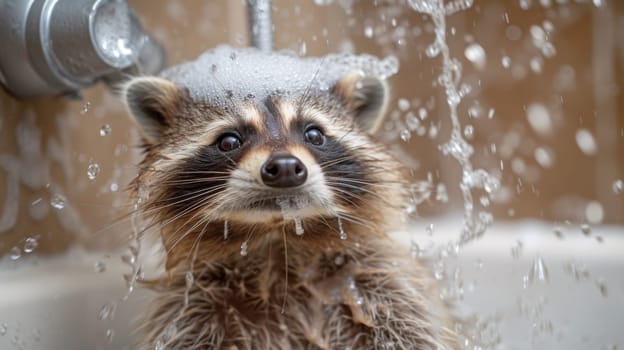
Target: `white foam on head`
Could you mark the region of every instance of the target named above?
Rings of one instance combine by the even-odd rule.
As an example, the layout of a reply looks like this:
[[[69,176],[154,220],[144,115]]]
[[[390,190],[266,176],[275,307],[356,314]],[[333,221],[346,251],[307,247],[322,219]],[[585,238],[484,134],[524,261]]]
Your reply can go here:
[[[162,72],[162,77],[188,89],[192,99],[197,102],[205,102],[225,107],[233,100],[252,99],[261,101],[270,95],[276,94],[297,96],[309,89],[328,90],[341,78],[352,72],[360,71],[365,75],[374,76],[385,79],[395,74],[398,70],[398,60],[394,55],[381,59],[368,55],[333,54],[318,58],[302,58],[289,51],[282,51],[267,53],[251,48],[234,48],[227,46],[219,46],[204,53],[195,60],[172,67]]]

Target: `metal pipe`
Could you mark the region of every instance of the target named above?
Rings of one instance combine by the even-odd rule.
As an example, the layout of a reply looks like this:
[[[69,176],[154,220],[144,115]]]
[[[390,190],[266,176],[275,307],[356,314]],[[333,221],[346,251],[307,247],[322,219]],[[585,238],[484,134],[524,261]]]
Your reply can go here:
[[[272,37],[273,27],[271,13],[271,0],[249,0],[248,7],[249,32],[251,41],[251,45],[263,51],[268,52],[272,51],[273,45],[273,35]]]
[[[120,72],[150,69],[147,73],[154,73],[162,68],[163,52],[144,32],[134,13],[125,0],[0,0],[0,39],[5,45],[0,52],[0,82],[9,92],[18,97],[28,97],[69,93],[74,93],[97,82],[101,79],[112,81],[114,76],[121,77]]]

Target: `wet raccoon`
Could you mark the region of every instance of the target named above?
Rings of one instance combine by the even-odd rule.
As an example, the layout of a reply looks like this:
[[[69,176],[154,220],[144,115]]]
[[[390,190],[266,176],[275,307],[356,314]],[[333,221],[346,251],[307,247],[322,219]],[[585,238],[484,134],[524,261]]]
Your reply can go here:
[[[142,192],[150,193],[142,199],[143,215],[158,226],[166,253],[166,276],[152,284],[158,293],[144,318],[139,349],[450,349],[456,347],[446,308],[440,303],[428,271],[411,258],[408,250],[389,239],[387,233],[402,223],[406,196],[402,166],[370,134],[378,127],[387,99],[386,85],[380,78],[353,73],[336,80],[329,89],[308,87],[297,92],[271,91],[263,95],[240,95],[226,89],[222,91],[228,103],[211,103],[193,96],[191,87],[153,76],[132,79],[122,92],[130,112],[139,125],[145,145],[145,156],[133,187],[135,198]]]

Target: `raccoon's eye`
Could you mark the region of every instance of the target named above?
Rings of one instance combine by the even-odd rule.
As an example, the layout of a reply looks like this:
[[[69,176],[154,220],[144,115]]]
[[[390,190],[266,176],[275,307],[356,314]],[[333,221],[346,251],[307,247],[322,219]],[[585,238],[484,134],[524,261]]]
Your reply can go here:
[[[237,149],[241,147],[242,142],[238,136],[234,134],[228,133],[222,135],[219,139],[217,143],[218,147],[219,150],[223,152],[229,152]]]
[[[310,143],[317,146],[323,145],[325,141],[325,137],[321,130],[316,127],[309,127],[304,133],[304,137],[306,142]]]

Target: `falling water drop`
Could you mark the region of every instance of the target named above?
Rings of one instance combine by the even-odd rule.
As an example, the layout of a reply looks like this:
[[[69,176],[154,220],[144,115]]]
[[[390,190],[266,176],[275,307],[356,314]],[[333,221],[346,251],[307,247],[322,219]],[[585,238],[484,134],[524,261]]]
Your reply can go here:
[[[476,43],[473,43],[466,48],[464,53],[466,58],[474,64],[475,68],[482,70],[481,69],[485,68],[486,62],[486,55],[483,47]]]
[[[576,133],[576,142],[579,148],[584,154],[589,155],[594,155],[597,151],[597,147],[596,142],[591,132],[586,129],[579,129]]]
[[[50,203],[52,207],[58,210],[62,210],[65,206],[65,199],[62,195],[58,194],[54,194],[51,199]]]
[[[229,231],[229,222],[230,221],[226,220],[224,222],[223,236],[224,240],[226,240],[228,239]]]
[[[509,68],[511,65],[511,61],[510,57],[506,56],[505,56],[501,58],[501,63],[504,68]]]
[[[155,344],[154,349],[155,350],[165,350],[165,346],[162,340],[158,339]]]
[[[26,253],[32,253],[38,246],[38,242],[37,238],[31,237],[29,237],[25,239],[25,242],[23,247],[23,251]]]
[[[581,231],[584,235],[589,236],[591,233],[591,228],[587,223],[583,223],[581,226]]]
[[[105,124],[100,128],[99,132],[100,136],[104,137],[108,135],[109,135],[112,130],[112,128],[109,124]]]
[[[400,110],[404,112],[408,111],[410,107],[410,103],[407,99],[403,98],[402,98],[398,100],[398,106]]]
[[[2,336],[6,335],[8,329],[8,325],[6,323],[2,323],[0,326],[0,336]]]
[[[86,114],[89,110],[91,106],[91,102],[87,101],[82,107],[80,113],[82,115]]]
[[[412,240],[410,243],[410,252],[412,257],[415,258],[420,257],[422,253],[422,251],[419,245],[416,241]]]
[[[347,235],[344,230],[343,227],[342,221],[340,217],[337,218],[339,229],[339,237],[341,240],[345,240],[347,239]]]
[[[94,269],[96,273],[101,273],[105,271],[106,271],[106,265],[104,262],[100,261],[96,261],[94,264]]]
[[[247,256],[248,252],[248,241],[244,241],[241,245],[240,250],[240,255],[243,256]]]
[[[411,139],[411,133],[409,130],[405,129],[402,129],[400,133],[400,137],[402,141],[407,142]]]
[[[87,168],[87,173],[88,179],[92,181],[96,179],[100,172],[100,168],[98,164],[96,163],[90,163]]]
[[[435,224],[431,223],[425,228],[426,232],[429,236],[433,235],[434,229],[434,225]]]
[[[11,249],[9,252],[9,258],[14,261],[19,259],[21,257],[22,253],[21,249],[19,247],[15,246],[11,248]]]
[[[300,217],[296,216],[293,218],[295,225],[295,231],[296,235],[300,236],[304,234],[304,231]]]
[[[114,317],[114,313],[116,309],[116,305],[117,306],[115,302],[111,302],[102,306],[99,311],[98,316],[98,320],[113,319]]]
[[[192,272],[191,271],[187,271],[185,275],[185,278],[186,288],[189,289],[191,288],[194,282],[194,277]]]
[[[106,332],[106,338],[108,343],[111,344],[113,342],[114,336],[114,330],[112,329],[107,329]]]
[[[538,256],[534,261],[528,275],[528,281],[531,283],[536,282],[547,282],[549,278],[548,275],[548,271],[541,256]]]

